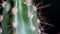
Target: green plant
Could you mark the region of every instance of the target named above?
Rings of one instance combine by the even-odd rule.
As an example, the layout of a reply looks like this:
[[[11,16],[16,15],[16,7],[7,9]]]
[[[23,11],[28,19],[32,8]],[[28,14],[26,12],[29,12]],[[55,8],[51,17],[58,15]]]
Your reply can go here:
[[[39,24],[37,23],[38,19],[37,18],[37,13],[36,8],[33,4],[32,6],[32,0],[31,0],[8,0],[4,2],[8,3],[6,5],[2,5],[4,9],[3,10],[3,16],[2,27],[3,31],[2,34],[39,34]],[[13,2],[13,4],[12,2],[13,6],[11,5],[11,1]],[[8,8],[8,9],[7,10],[7,8]]]

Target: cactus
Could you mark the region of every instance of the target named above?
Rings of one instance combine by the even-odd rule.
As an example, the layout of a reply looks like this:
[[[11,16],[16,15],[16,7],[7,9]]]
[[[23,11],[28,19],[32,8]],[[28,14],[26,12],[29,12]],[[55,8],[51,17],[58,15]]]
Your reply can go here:
[[[2,27],[2,34],[12,34],[13,33],[13,29],[11,24],[12,22],[12,16],[11,9],[9,8],[11,8],[10,4],[10,0],[6,0],[5,2],[4,0],[2,4],[3,8],[3,16]]]
[[[3,31],[2,29],[2,34],[40,34],[39,26],[39,22],[38,24],[39,20],[37,17],[37,13],[36,9],[37,11],[36,7],[31,3],[34,1],[30,0],[7,0],[5,1],[2,3],[3,11],[3,16],[2,27]],[[3,3],[5,2],[5,4]],[[11,3],[12,2],[14,3]],[[6,3],[7,3],[7,4],[6,5]]]

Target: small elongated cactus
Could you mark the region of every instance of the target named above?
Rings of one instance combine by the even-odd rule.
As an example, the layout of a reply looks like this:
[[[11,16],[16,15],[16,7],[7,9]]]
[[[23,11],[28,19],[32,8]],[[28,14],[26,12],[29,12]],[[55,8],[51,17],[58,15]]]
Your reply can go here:
[[[36,23],[40,21],[37,19],[37,11],[35,10],[37,10],[35,6],[33,5],[32,4],[32,0],[6,0],[4,5],[4,1],[2,5],[4,9],[3,10],[3,15],[2,28],[3,29],[2,34],[40,34],[39,25],[40,24]],[[12,2],[14,3],[11,3]],[[6,3],[7,3],[7,4],[6,5]]]

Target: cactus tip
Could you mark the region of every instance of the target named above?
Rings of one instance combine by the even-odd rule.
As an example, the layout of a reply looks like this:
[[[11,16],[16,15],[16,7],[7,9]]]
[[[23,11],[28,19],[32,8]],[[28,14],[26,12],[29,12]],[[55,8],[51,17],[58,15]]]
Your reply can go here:
[[[0,23],[3,19],[3,16],[1,14],[0,17]]]
[[[17,14],[17,10],[18,11],[16,7],[15,7],[13,8],[12,9],[12,14],[15,14],[13,15]]]
[[[29,13],[28,16],[31,20],[34,16],[32,13]]]
[[[40,21],[41,20],[37,19],[37,22],[40,23]]]
[[[28,6],[32,5],[30,4],[32,3],[28,0],[27,0],[23,3],[26,4]]]
[[[13,28],[16,28],[17,26],[16,22],[13,22],[12,24]]]
[[[5,0],[2,4],[3,7],[5,7],[7,3]]]
[[[35,6],[33,6],[33,8],[36,12],[37,11],[37,7]]]

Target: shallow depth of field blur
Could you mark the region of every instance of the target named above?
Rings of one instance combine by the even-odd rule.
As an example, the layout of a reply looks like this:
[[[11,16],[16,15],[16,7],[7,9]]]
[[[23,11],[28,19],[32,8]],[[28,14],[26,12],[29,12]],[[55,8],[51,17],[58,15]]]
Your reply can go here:
[[[60,34],[60,3],[59,5],[60,1],[60,0],[0,0],[0,34]]]

